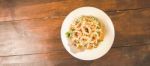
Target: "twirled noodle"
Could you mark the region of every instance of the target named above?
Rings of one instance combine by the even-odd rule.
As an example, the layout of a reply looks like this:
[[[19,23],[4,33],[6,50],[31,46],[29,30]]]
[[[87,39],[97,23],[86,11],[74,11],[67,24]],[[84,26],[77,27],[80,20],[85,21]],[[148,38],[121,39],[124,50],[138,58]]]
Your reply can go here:
[[[68,37],[71,44],[72,45],[76,47],[76,48],[83,49],[88,49],[97,48],[101,41],[103,40],[104,36],[104,27],[100,21],[94,17],[92,16],[81,16],[72,23],[70,28],[68,32],[66,33]]]

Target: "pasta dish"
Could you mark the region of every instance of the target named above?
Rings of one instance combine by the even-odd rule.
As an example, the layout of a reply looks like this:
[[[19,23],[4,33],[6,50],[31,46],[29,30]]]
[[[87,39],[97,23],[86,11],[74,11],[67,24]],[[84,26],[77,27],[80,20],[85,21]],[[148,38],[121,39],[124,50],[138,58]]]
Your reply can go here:
[[[103,42],[104,34],[104,25],[96,18],[92,16],[82,16],[78,18],[74,20],[74,21],[71,25],[68,32],[66,32],[66,36],[68,37],[69,41],[70,44],[79,49],[90,49],[97,48],[99,45],[102,40]]]

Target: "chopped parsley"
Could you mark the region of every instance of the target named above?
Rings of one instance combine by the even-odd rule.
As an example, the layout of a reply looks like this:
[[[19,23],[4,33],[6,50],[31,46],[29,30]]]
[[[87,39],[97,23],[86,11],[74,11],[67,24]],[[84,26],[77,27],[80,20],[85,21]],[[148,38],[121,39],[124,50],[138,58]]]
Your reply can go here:
[[[70,32],[66,32],[66,36],[69,38],[71,34]]]

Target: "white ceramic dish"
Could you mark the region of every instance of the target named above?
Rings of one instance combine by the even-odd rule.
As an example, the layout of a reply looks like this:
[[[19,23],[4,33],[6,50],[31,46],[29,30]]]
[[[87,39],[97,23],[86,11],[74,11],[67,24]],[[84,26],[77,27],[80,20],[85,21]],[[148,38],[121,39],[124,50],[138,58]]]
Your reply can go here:
[[[61,28],[61,39],[65,49],[73,56],[79,59],[84,60],[93,60],[101,57],[107,53],[111,47],[113,43],[115,35],[114,27],[112,22],[110,18],[101,10],[93,7],[83,7],[73,10],[69,15],[68,14],[64,21]],[[71,47],[69,45],[68,39],[65,34],[69,29],[70,25],[71,25],[75,18],[77,18],[81,16],[84,16],[82,15],[93,16],[99,19],[100,20],[101,20],[105,27],[106,33],[104,39],[98,47],[99,48],[95,48],[91,50],[86,50],[81,52],[75,53],[74,54],[71,50]]]

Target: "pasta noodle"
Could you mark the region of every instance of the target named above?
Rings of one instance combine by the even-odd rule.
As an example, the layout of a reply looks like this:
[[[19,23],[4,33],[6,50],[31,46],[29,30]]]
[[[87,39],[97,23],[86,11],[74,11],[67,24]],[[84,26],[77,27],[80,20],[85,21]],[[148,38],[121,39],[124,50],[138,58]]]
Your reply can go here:
[[[92,16],[82,16],[78,18],[71,24],[71,25],[68,32],[66,34],[68,38],[70,43],[77,48],[82,49],[88,49],[97,48],[100,42],[103,40],[104,36],[104,27],[100,21],[94,17]]]

